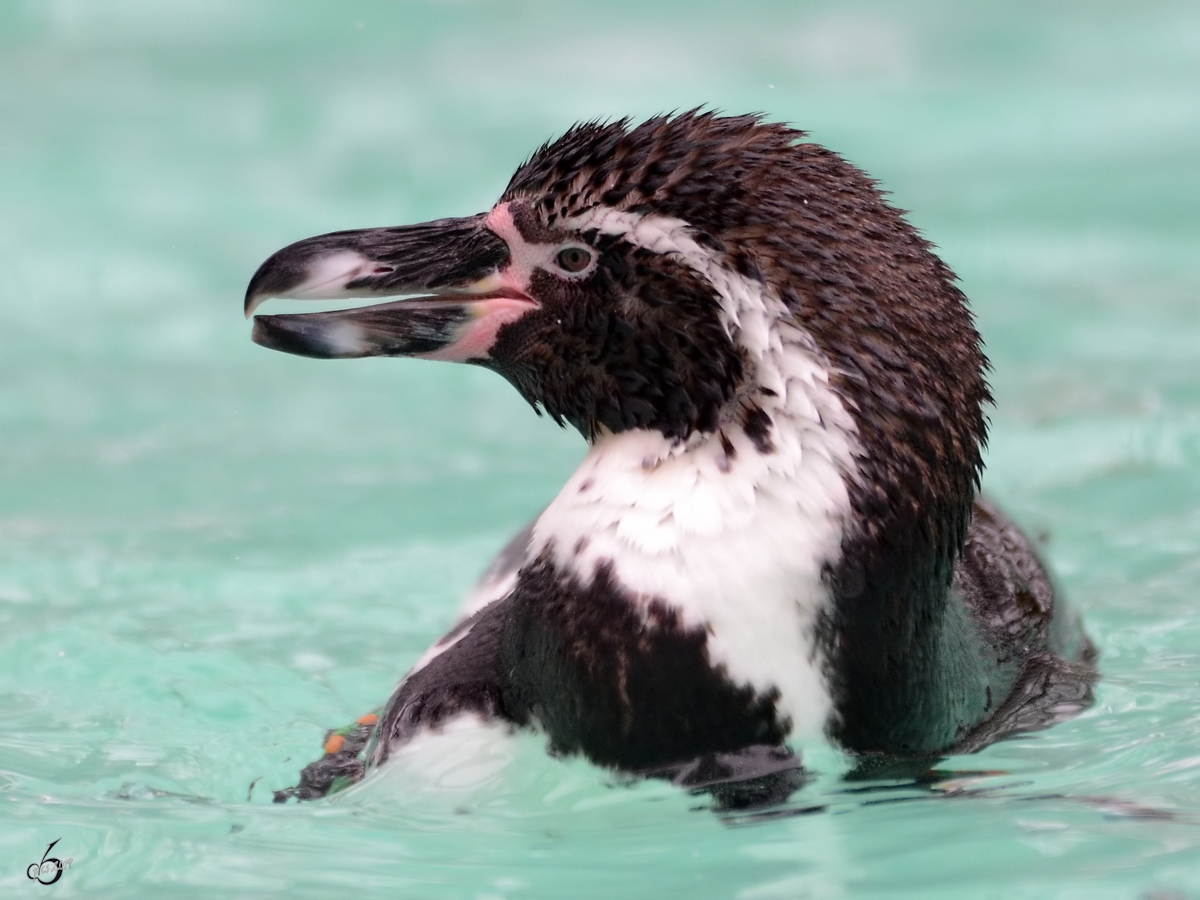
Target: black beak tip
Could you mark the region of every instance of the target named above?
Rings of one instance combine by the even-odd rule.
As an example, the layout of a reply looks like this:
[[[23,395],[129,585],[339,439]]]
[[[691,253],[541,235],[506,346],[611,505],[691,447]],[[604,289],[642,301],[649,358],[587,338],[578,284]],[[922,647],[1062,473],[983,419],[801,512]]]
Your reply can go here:
[[[290,247],[273,255],[260,265],[248,284],[244,299],[244,311],[247,319],[262,301],[268,298],[283,296],[303,282],[306,274],[303,263],[293,260]]]
[[[254,317],[251,338],[254,343],[272,350],[313,358],[334,358],[337,354],[331,352],[324,342],[315,340],[303,323],[302,316],[266,316],[260,315]]]
[[[280,328],[275,322],[276,317],[264,316],[254,316],[251,339],[255,343],[269,349],[281,349],[280,344],[286,343],[285,330]],[[248,307],[249,305],[250,295],[248,295]]]
[[[249,318],[257,306],[271,295],[270,282],[278,280],[275,273],[274,256],[261,265],[250,280],[246,290],[243,307],[245,316]]]

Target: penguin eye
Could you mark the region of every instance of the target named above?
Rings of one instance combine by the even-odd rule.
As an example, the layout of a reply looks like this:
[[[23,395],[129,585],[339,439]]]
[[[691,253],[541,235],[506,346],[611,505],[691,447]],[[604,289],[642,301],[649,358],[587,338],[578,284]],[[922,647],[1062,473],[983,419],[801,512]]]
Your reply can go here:
[[[568,273],[578,273],[583,271],[591,265],[593,256],[589,250],[581,246],[573,245],[562,248],[555,257],[557,265]]]

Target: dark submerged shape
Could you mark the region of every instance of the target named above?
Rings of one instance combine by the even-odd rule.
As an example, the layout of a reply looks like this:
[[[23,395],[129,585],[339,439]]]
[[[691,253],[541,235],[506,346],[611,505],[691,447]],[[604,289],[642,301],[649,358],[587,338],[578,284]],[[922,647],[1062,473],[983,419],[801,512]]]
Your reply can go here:
[[[812,342],[855,426],[859,450],[846,478],[851,508],[838,553],[825,567],[829,599],[816,634],[834,705],[828,734],[853,754],[923,758],[977,748],[1015,731],[1043,727],[1089,703],[1095,655],[1077,620],[1055,601],[1053,586],[1030,541],[996,508],[976,495],[986,431],[986,358],[954,275],[863,172],[785,125],[693,112],[644,122],[586,123],[539,149],[515,174],[501,201],[522,244],[583,247],[595,263],[580,276],[547,263],[519,278],[520,256],[489,216],[322,236],[295,243],[262,264],[247,293],[248,311],[264,296],[363,296],[430,291],[436,296],[332,313],[256,317],[255,340],[274,349],[314,356],[431,355],[483,364],[505,376],[531,404],[588,437],[643,428],[679,440],[740,429],[760,454],[773,454],[775,428],[747,353],[726,334],[714,286],[674,254],[654,252],[598,230],[573,231],[572,219],[596,207],[683,220],[695,241],[723,268],[773,290]],[[411,734],[465,710],[545,730],[555,753],[581,752],[598,764],[699,782],[714,772],[755,780],[751,794],[776,800],[799,783],[796,763],[783,748],[790,725],[774,706],[779,692],[754,692],[709,659],[704,630],[688,629],[666,601],[640,607],[603,566],[586,585],[558,570],[547,554],[525,560],[526,535],[505,558],[520,571],[516,588],[447,635],[460,640],[402,683],[384,711],[366,763],[379,763]],[[333,756],[306,771],[299,796],[320,796],[324,764],[359,778],[358,741],[352,757]],[[485,347],[471,330],[503,302],[530,305],[488,333]]]

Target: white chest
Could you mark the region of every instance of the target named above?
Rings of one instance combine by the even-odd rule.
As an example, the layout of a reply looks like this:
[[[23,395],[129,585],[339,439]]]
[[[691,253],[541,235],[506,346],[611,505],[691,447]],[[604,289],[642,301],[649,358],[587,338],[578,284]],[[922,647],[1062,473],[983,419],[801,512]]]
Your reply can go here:
[[[846,481],[853,450],[851,433],[829,426],[845,420],[845,411],[820,378],[807,384],[802,403],[797,386],[782,378],[793,390],[782,392],[771,406],[773,452],[761,453],[742,430],[725,430],[734,452],[729,455],[718,435],[674,447],[656,432],[628,432],[602,438],[535,526],[530,559],[550,544],[557,567],[589,583],[598,565],[608,562],[637,605],[663,601],[678,613],[684,627],[705,629],[709,659],[735,682],[762,692],[779,690],[778,711],[791,720],[793,740],[821,733],[832,706],[814,636],[817,618],[830,600],[821,572],[838,552],[849,503]]]

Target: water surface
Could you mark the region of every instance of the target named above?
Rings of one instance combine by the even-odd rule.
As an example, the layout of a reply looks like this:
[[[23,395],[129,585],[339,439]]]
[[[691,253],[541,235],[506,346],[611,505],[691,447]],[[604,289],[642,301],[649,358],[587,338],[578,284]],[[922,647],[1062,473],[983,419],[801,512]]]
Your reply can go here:
[[[1200,8],[1193,2],[884,2],[436,3],[192,0],[11,0],[0,5],[0,878],[5,896],[320,896],[360,890],[401,897],[905,897],[1200,898],[1200,208]],[[1048,558],[1100,647],[1104,677],[1093,709],[1067,724],[945,763],[966,774],[941,792],[847,793],[836,753],[809,759],[818,776],[795,803],[811,813],[731,828],[667,785],[625,786],[579,762],[547,759],[534,738],[515,743],[507,770],[450,768],[411,793],[359,790],[336,802],[275,807],[268,798],[319,752],[323,732],[372,708],[453,617],[459,596],[507,536],[549,500],[583,454],[582,441],[535,417],[499,378],[467,367],[385,360],[320,364],[252,346],[239,299],[256,264],[284,243],[318,232],[474,213],[491,204],[526,153],[579,118],[655,112],[704,104],[792,121],[878,176],[963,278],[993,360],[994,411],[986,488],[1029,528],[1048,537]],[[24,877],[52,840],[73,866],[49,889]]]

